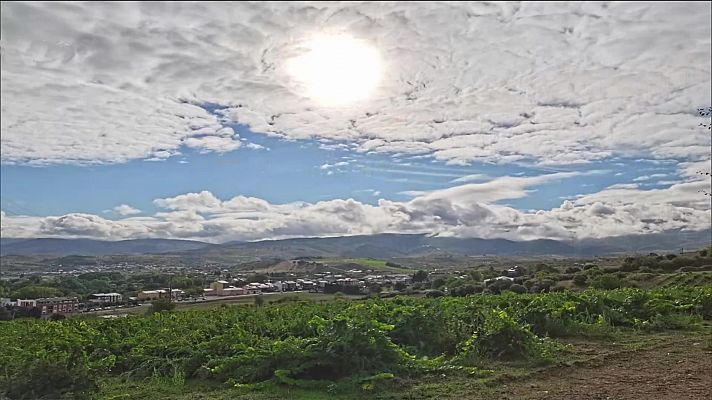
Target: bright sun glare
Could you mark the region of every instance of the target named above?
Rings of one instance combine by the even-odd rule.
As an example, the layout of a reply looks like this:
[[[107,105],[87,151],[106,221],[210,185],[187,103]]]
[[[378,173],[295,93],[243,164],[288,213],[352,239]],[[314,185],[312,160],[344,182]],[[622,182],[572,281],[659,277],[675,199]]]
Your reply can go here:
[[[288,64],[288,70],[295,80],[302,86],[306,96],[315,100],[324,106],[342,106],[357,102],[366,98],[371,94],[378,84],[381,77],[382,69],[381,59],[377,50],[365,42],[346,35],[321,35],[307,41],[305,45],[306,51],[301,55],[290,60]]]

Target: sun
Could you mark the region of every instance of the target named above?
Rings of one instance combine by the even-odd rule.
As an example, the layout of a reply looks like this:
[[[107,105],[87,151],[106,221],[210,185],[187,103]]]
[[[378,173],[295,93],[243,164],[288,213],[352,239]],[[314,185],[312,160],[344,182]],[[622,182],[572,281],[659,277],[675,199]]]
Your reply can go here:
[[[304,46],[304,52],[298,56],[289,60],[287,64],[288,71],[292,77],[298,84],[304,95],[317,101],[320,105],[330,107],[340,107],[361,101],[369,97],[379,84],[382,73],[382,64],[380,54],[374,47],[363,41],[347,35],[319,35],[305,41]]]

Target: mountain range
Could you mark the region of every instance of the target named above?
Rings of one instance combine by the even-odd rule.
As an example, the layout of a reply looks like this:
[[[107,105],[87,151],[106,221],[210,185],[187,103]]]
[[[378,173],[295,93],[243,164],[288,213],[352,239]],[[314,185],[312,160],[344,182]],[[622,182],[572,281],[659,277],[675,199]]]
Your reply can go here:
[[[169,254],[188,257],[212,258],[237,257],[263,257],[290,258],[303,256],[318,257],[363,257],[384,258],[426,255],[436,253],[450,253],[466,255],[506,255],[529,256],[555,255],[562,256],[586,256],[633,252],[676,251],[682,249],[697,249],[709,246],[712,241],[712,230],[686,232],[678,231],[644,235],[634,235],[597,239],[588,239],[573,241],[560,241],[544,239],[525,241],[498,239],[435,237],[417,234],[387,234],[314,238],[301,238],[247,242],[231,242],[220,244],[211,244],[198,241],[167,239],[141,239],[117,241],[104,241],[88,239],[33,238],[29,239],[9,238],[0,238],[0,255],[35,255],[58,256],[80,255],[85,256],[158,254]]]

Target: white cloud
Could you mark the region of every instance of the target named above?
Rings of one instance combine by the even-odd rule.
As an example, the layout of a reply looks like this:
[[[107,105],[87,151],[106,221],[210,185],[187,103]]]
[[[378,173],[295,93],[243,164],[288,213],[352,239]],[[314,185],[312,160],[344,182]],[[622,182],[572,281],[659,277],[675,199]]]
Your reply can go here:
[[[469,174],[471,175],[466,175],[459,178],[454,179],[450,182],[455,183],[469,182],[476,181],[485,180],[489,178],[490,177],[484,174]]]
[[[633,179],[633,182],[637,182],[646,181],[657,178],[667,177],[669,175],[667,174],[650,174],[652,175],[647,175],[636,177],[638,178]]]
[[[140,214],[142,211],[138,209],[125,204],[121,204],[121,205],[113,208],[113,211],[118,214],[122,216],[127,216],[131,215]]]
[[[224,136],[225,123],[238,122],[257,132],[292,139],[318,138],[324,147],[354,149],[366,152],[427,155],[457,165],[475,160],[502,163],[530,160],[543,164],[581,164],[615,155],[696,161],[709,161],[710,134],[699,127],[693,110],[711,102],[710,4],[706,2],[645,3],[633,2],[607,3],[333,3],[2,3],[2,161],[6,163],[114,163],[137,159],[161,160],[184,145],[203,151],[231,151],[240,147],[240,138]],[[346,33],[371,44],[388,57],[382,82],[370,99],[350,107],[325,108],[304,97],[286,70],[286,60],[297,55],[301,40],[322,32]],[[218,117],[195,105],[204,103],[227,105]]]
[[[524,239],[548,238],[561,239],[613,236],[659,232],[675,229],[699,230],[709,228],[712,222],[709,199],[697,191],[707,185],[706,181],[694,181],[676,184],[664,189],[643,190],[637,187],[615,185],[597,193],[577,196],[574,201],[564,200],[560,207],[549,210],[520,211],[495,202],[525,197],[528,189],[544,182],[581,177],[579,173],[557,173],[532,177],[505,177],[481,184],[467,184],[446,189],[412,194],[415,198],[404,202],[380,199],[375,206],[350,199],[337,199],[312,203],[273,204],[258,198],[239,196],[223,201],[207,191],[153,200],[163,210],[150,217],[131,217],[113,221],[89,214],[73,214],[45,217],[9,216],[2,212],[2,237],[26,237],[39,236],[117,239],[152,237],[200,239],[215,242],[310,236],[325,236],[380,233],[386,232],[438,234],[443,236]]]
[[[320,166],[320,169],[323,170],[328,170],[330,169],[349,165],[349,162],[345,161],[340,161],[342,162],[337,162],[333,164],[326,163]]]

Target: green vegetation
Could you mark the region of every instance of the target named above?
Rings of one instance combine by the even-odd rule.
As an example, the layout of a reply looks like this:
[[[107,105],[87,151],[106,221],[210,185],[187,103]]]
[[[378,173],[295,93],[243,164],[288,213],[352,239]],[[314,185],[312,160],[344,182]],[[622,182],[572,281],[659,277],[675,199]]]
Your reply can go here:
[[[379,259],[369,258],[344,258],[342,259],[325,259],[321,261],[330,265],[349,264],[357,264],[369,269],[399,273],[408,273],[413,271],[396,263]]]
[[[170,287],[201,293],[205,279],[201,276],[173,275],[156,273],[90,272],[74,276],[42,277],[35,275],[7,280],[0,280],[0,297],[30,299],[59,296],[71,296],[83,299],[94,293],[118,292],[128,298],[129,294],[133,295],[140,290],[149,290]]]
[[[488,365],[506,362],[524,362],[545,363],[564,350],[556,339],[571,336],[609,334],[619,327],[648,331],[686,328],[705,318],[712,318],[712,286],[694,288],[636,289],[569,291],[538,294],[518,294],[505,290],[502,295],[481,295],[462,297],[372,299],[360,302],[338,301],[321,304],[297,301],[266,304],[260,307],[245,305],[179,312],[165,312],[107,320],[75,318],[58,321],[18,320],[0,323],[0,387],[8,398],[84,398],[92,396],[106,382],[116,390],[117,380],[128,387],[140,382],[180,387],[188,380],[212,388],[227,387],[242,391],[260,391],[267,382],[271,388],[289,388],[290,392],[334,393],[335,388],[348,387],[355,397],[368,397],[368,392],[397,378],[406,379],[432,373],[488,374]]]

